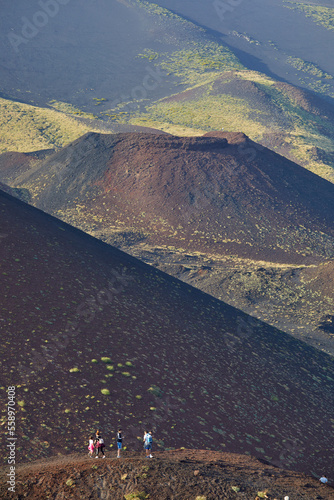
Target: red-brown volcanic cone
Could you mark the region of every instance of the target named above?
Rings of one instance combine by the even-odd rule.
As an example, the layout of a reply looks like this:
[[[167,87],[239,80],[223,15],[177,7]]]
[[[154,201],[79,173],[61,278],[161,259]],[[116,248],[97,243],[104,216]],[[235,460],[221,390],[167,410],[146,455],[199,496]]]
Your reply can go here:
[[[148,243],[156,245],[170,245],[190,251],[203,251],[218,254],[228,253],[280,262],[308,262],[317,257],[333,257],[334,229],[334,186],[283,157],[249,140],[243,133],[214,132],[202,137],[183,138],[171,136],[133,133],[106,135],[90,133],[84,136],[43,162],[39,168],[19,178],[15,185],[25,186],[31,191],[35,204],[44,210],[64,217],[70,208],[81,207],[73,216],[72,223],[84,227],[85,219],[92,217],[99,229],[129,227],[145,233]]]

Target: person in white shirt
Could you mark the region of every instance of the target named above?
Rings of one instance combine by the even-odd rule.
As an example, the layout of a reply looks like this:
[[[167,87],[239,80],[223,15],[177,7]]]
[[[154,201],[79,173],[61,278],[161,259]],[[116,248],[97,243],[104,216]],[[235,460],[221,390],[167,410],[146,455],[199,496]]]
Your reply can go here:
[[[324,475],[319,479],[322,484],[324,484],[328,483],[328,480],[326,476]]]
[[[152,447],[152,440],[153,442],[152,436],[152,432],[149,432],[145,431],[143,440],[144,442],[144,446],[146,453],[146,458],[153,458],[152,453],[151,455]]]

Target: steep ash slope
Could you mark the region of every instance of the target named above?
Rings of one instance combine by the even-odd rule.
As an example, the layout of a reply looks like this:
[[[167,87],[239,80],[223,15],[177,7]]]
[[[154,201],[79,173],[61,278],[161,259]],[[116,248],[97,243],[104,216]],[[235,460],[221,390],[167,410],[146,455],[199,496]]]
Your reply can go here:
[[[110,431],[120,425],[127,429],[127,444],[132,450],[141,449],[140,438],[145,426],[154,430],[157,447],[185,446],[255,454],[280,465],[282,453],[290,468],[305,472],[326,470],[332,475],[331,452],[334,369],[332,359],[288,335],[251,318],[239,311],[172,278],[28,205],[1,192],[0,206],[1,226],[1,282],[2,296],[0,313],[2,326],[1,359],[1,380],[4,397],[8,386],[16,386],[18,454],[19,461],[73,451],[83,444],[93,429],[99,427],[110,442]]]

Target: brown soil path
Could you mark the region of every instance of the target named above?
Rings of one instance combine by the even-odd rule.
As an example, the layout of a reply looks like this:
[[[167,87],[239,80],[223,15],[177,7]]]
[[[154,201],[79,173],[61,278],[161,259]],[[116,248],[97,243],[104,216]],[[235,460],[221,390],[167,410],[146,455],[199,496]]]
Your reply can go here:
[[[240,498],[250,500],[264,498],[280,500],[287,496],[292,500],[334,499],[333,487],[321,485],[318,480],[307,475],[281,469],[247,456],[202,450],[180,449],[154,453],[154,458],[147,460],[143,454],[125,452],[119,461],[115,457],[117,452],[107,453],[107,459],[93,459],[76,454],[52,458],[18,466],[16,472],[16,492],[6,496],[6,485],[0,488],[0,498],[30,498],[35,500],[56,499],[91,499],[134,500],[138,499],[161,500],[197,500],[233,499]],[[0,474],[2,481],[6,472],[6,467],[2,467]]]

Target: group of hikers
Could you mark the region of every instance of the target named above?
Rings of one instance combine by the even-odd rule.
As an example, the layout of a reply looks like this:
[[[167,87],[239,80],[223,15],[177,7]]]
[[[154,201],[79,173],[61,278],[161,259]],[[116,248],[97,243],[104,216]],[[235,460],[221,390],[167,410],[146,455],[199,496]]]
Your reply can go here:
[[[97,430],[95,436],[90,435],[88,448],[89,452],[89,457],[92,458],[94,457],[94,451],[95,453],[95,458],[99,458],[100,452],[102,457],[106,459],[104,450],[105,446],[104,440],[99,430]],[[153,458],[152,451],[153,438],[151,431],[145,431],[143,438],[144,447],[146,454],[146,458]],[[121,451],[123,447],[123,437],[122,430],[123,429],[119,428],[116,436],[117,448],[117,458],[121,458]]]
[[[99,458],[99,455],[101,451],[102,458],[106,458],[104,450],[105,446],[104,440],[99,430],[96,430],[95,438],[91,435],[89,439],[89,443],[88,447],[89,453],[89,457],[92,458],[94,457],[94,450],[95,452],[95,458]],[[143,438],[144,447],[146,454],[146,458],[153,458],[152,453],[152,449],[153,439],[151,431],[145,431]],[[117,449],[117,458],[121,458],[121,451],[123,447],[123,437],[122,430],[120,427],[116,435]],[[324,475],[320,479],[321,484],[327,484],[329,479]],[[289,500],[289,497],[285,497],[285,499]]]

